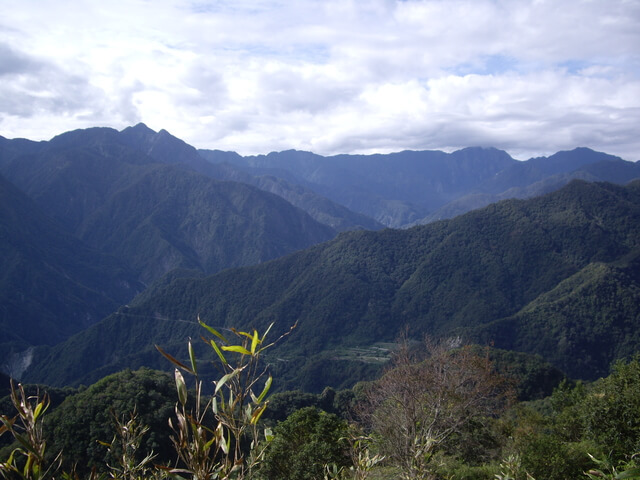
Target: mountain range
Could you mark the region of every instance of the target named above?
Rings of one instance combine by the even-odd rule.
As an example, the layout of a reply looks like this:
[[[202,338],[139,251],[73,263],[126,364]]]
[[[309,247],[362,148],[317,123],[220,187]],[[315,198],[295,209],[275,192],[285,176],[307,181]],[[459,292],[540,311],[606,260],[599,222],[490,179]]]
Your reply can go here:
[[[449,154],[439,151],[406,151],[385,155],[341,155],[325,157],[307,152],[293,150],[262,155],[243,157],[233,152],[201,150],[201,156],[218,165],[232,166],[258,178],[275,177],[314,191],[357,212],[368,216],[388,227],[398,228],[449,218],[503,199],[512,198],[529,198],[556,190],[574,179],[623,183],[640,177],[640,164],[623,160],[617,157],[582,148],[524,161],[516,161],[505,152],[494,148],[469,147]]]
[[[640,181],[623,187],[606,184],[574,181],[559,191],[529,200],[506,200],[452,219],[404,230],[346,232],[329,241],[263,264],[227,270],[205,278],[179,278],[154,288],[104,320],[63,343],[37,354],[25,377],[32,381],[66,384],[80,381],[87,383],[130,365],[162,368],[164,360],[154,351],[156,343],[176,355],[185,354],[185,339],[202,333],[195,320],[199,317],[218,328],[256,328],[261,331],[275,321],[276,335],[297,323],[297,329],[279,348],[273,361],[285,382],[312,390],[328,385],[340,386],[345,379],[366,375],[375,365],[349,353],[365,351],[370,358],[408,326],[414,339],[427,335],[493,345],[543,356],[572,377],[591,379],[606,373],[611,362],[639,350],[640,292],[638,257],[640,250]]]
[[[640,177],[640,165],[584,148],[520,162],[498,149],[470,148],[451,153],[433,151],[324,157],[307,152],[291,151],[246,157],[230,152],[198,150],[165,131],[156,132],[141,124],[121,130],[98,128],[68,132],[45,142],[0,138],[0,167],[2,276],[1,359],[4,370],[25,380],[59,385],[89,383],[122,368],[143,366],[166,367],[154,347],[155,343],[178,355],[187,337],[199,337],[196,315],[219,327],[265,328],[272,320],[282,332],[297,322],[298,326],[270,359],[287,387],[317,390],[327,385],[342,386],[373,375],[388,356],[398,332],[407,325],[416,338],[424,334],[479,342],[544,356],[573,377],[590,378],[606,373],[610,362],[638,350],[638,182],[619,187],[601,180],[623,184]]]

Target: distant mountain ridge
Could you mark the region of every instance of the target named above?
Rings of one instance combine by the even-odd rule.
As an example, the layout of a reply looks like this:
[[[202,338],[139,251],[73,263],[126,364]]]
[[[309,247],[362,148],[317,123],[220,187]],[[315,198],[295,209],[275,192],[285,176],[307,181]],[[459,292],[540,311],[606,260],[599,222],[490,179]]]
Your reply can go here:
[[[533,158],[525,162],[517,162],[481,184],[477,187],[476,191],[450,202],[425,218],[416,223],[422,224],[437,220],[448,218],[509,198],[529,198],[551,192],[560,188],[575,179],[579,179],[593,182],[602,181],[623,184],[640,177],[640,164],[626,161],[614,156],[584,148],[577,148],[571,151],[559,152],[549,157]]]
[[[383,155],[340,155],[325,157],[308,152],[291,150],[263,155],[243,157],[233,152],[200,150],[201,155],[213,163],[231,165],[254,175],[271,175],[312,190],[353,210],[373,218],[388,227],[404,227],[452,217],[503,199],[512,198],[529,198],[556,190],[574,179],[625,183],[640,177],[640,164],[624,161],[616,157],[584,148],[524,161],[513,160],[506,152],[492,148],[469,147],[449,154],[439,151],[406,151]]]
[[[404,230],[341,233],[336,239],[261,265],[228,270],[206,278],[178,278],[159,287],[98,324],[36,358],[27,379],[63,384],[76,381],[88,382],[126,366],[164,367],[152,345],[159,344],[176,354],[184,354],[184,338],[197,336],[196,315],[219,328],[232,326],[263,329],[274,320],[280,332],[298,321],[298,329],[277,351],[277,369],[288,383],[312,390],[341,382],[364,363],[344,361],[337,352],[373,347],[379,341],[392,341],[407,324],[413,335],[453,336],[542,355],[573,377],[592,378],[606,373],[612,360],[640,350],[638,293],[637,260],[640,250],[640,181],[623,187],[610,184],[575,181],[553,193],[530,200],[507,200],[452,219]],[[102,337],[111,341],[100,343],[100,353],[86,362],[79,361]],[[584,355],[590,345],[598,350]],[[585,295],[575,294],[578,287]]]

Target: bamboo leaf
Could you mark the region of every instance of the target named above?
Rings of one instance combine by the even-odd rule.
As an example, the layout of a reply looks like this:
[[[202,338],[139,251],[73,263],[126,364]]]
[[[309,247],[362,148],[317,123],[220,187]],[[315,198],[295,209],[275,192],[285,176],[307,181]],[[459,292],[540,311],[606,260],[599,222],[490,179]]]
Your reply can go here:
[[[250,333],[242,331],[238,331],[234,329],[232,329],[234,333],[240,336],[241,335],[246,337],[250,339],[254,338],[253,337]]]
[[[228,365],[228,363],[226,359],[214,340],[213,339],[210,341],[211,345],[219,357],[221,361],[224,365]]]
[[[264,412],[266,410],[267,404],[263,404],[254,411],[252,416],[250,422],[253,425],[257,424],[257,423]]]
[[[239,345],[235,345],[231,346],[222,346],[221,349],[226,351],[230,351],[240,353],[244,355],[251,355],[251,352],[249,351],[245,348]]]
[[[194,371],[186,365],[178,360],[174,357],[168,353],[163,350],[160,346],[156,345],[155,344],[155,348],[166,358],[172,363],[182,369],[194,375]]]
[[[223,426],[220,422],[216,430],[216,435],[218,438],[219,443],[225,455],[228,454],[229,450],[229,442],[225,439]]]
[[[41,413],[43,413],[47,410],[48,406],[46,396],[45,394],[45,398],[44,398],[37,404],[33,414],[33,423],[37,420]]]
[[[255,354],[256,348],[259,342],[260,342],[257,330],[254,329],[251,346],[251,354]]]
[[[228,374],[224,375],[216,384],[214,395],[217,394],[220,389],[225,383],[236,376],[240,373],[242,369],[236,369],[234,370]]]
[[[178,369],[175,369],[175,380],[178,394],[179,402],[184,406],[187,400],[187,391],[186,384],[182,375]]]
[[[263,334],[261,343],[263,342],[267,335],[269,333],[275,322],[272,322],[267,329],[264,334]]]
[[[188,348],[191,365],[192,371],[193,371],[196,376],[197,374],[197,365],[195,356],[192,344],[190,339],[188,343]]]
[[[208,325],[201,321],[199,315],[198,316],[198,323],[212,334],[214,335],[224,342],[224,343],[229,344],[229,343],[225,337],[216,330]]]
[[[204,450],[207,451],[208,451],[216,440],[215,436],[214,438],[213,436],[204,446]]]
[[[256,403],[261,403],[267,394],[272,384],[272,380],[273,380],[272,376],[269,376],[265,383],[263,390],[260,395],[259,395]]]

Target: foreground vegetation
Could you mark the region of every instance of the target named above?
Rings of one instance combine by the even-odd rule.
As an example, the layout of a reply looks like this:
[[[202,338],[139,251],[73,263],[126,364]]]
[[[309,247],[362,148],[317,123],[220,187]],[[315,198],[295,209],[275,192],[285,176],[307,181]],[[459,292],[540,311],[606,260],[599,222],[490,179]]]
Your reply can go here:
[[[165,374],[147,369],[118,373],[80,391],[60,390],[31,394],[28,388],[11,383],[11,395],[1,403],[0,440],[6,440],[0,452],[0,476],[5,479],[86,478],[140,479],[145,478],[242,479],[467,479],[509,479],[640,478],[640,355],[626,363],[617,362],[609,376],[590,384],[562,382],[548,398],[526,402],[517,401],[514,379],[496,372],[487,351],[453,344],[402,342],[392,364],[378,380],[360,384],[348,391],[325,390],[321,395],[287,392],[268,396],[273,380],[260,364],[261,355],[274,344],[266,342],[267,333],[232,331],[235,343],[213,328],[201,324],[214,336],[206,341],[216,356],[219,376],[207,396],[191,341],[186,363],[159,349],[176,367],[174,379]],[[60,405],[45,415],[52,402]]]

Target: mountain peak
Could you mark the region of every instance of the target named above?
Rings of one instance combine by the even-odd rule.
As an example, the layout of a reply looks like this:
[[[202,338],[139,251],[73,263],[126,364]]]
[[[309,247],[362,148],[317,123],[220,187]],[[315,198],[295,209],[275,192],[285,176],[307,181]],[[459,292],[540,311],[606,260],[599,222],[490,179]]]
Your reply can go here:
[[[145,124],[141,122],[133,126],[130,126],[122,130],[121,133],[134,133],[138,135],[153,135],[157,133]]]

